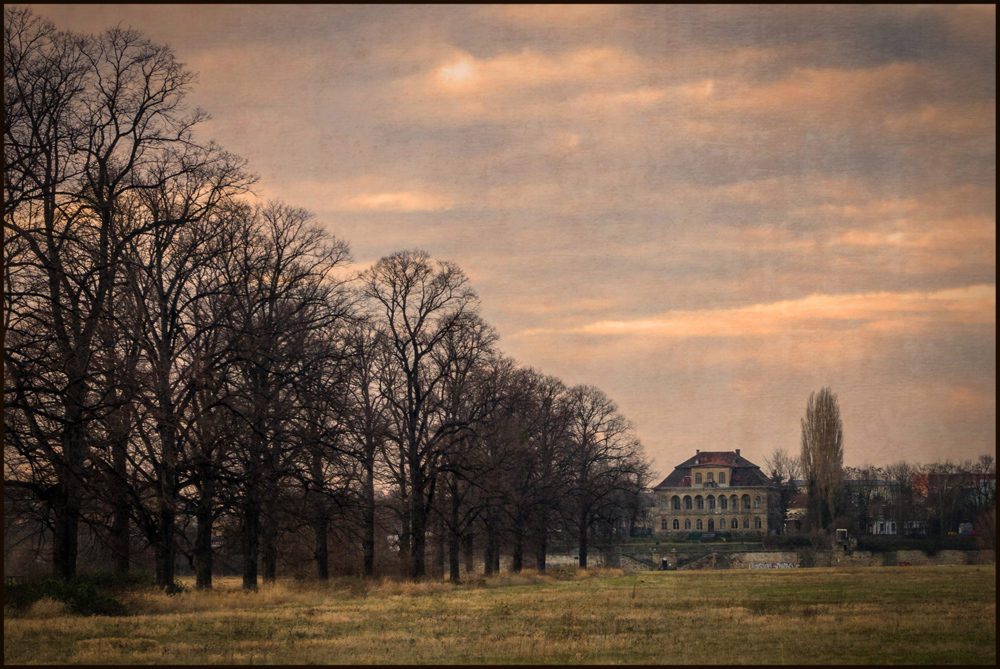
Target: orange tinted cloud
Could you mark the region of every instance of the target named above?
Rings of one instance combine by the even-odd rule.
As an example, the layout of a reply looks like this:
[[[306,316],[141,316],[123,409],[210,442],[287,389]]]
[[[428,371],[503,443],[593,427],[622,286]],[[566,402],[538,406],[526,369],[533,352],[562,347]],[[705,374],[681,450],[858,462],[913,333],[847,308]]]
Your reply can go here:
[[[347,209],[354,210],[393,211],[400,212],[431,211],[447,210],[453,206],[453,201],[450,197],[425,193],[408,191],[406,192],[388,192],[363,194],[352,197],[347,202]]]
[[[805,298],[726,309],[690,310],[675,310],[651,319],[600,321],[562,332],[589,335],[640,335],[645,337],[731,337],[770,335],[793,332],[819,332],[825,329],[824,323],[857,321],[863,326],[871,325],[880,330],[914,330],[931,323],[974,324],[995,323],[995,285],[975,285],[961,288],[931,292],[916,292],[896,293],[886,292],[837,295],[811,295]],[[549,334],[559,332],[541,329],[527,331],[523,334]]]

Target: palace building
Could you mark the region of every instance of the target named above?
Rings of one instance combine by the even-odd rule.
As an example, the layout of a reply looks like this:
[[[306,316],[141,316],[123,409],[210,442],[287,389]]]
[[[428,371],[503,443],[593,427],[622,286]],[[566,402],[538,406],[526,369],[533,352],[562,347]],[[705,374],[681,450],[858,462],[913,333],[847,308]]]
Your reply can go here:
[[[690,532],[716,533],[721,532],[763,534],[768,533],[769,482],[758,466],[742,457],[738,448],[734,451],[696,452],[695,456],[680,464],[658,485],[653,488],[654,502],[650,512],[654,536],[665,537]]]

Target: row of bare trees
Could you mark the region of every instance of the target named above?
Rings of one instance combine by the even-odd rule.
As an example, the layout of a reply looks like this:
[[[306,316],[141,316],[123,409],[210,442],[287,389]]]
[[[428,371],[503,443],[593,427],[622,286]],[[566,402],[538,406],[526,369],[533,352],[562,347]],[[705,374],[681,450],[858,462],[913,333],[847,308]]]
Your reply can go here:
[[[498,570],[502,540],[518,570],[530,545],[536,566],[544,568],[547,540],[556,531],[573,533],[585,567],[590,536],[618,532],[638,517],[640,492],[648,482],[648,464],[629,424],[606,394],[590,386],[571,387],[508,359],[497,347],[497,334],[479,315],[477,297],[460,268],[416,250],[393,253],[358,275],[348,274],[349,246],[314,223],[309,212],[277,202],[253,203],[253,177],[242,160],[194,137],[204,112],[186,109],[184,99],[193,78],[167,47],[152,44],[135,31],[114,28],[94,37],[62,32],[24,8],[6,7],[4,31],[4,261],[5,493],[7,512],[51,537],[53,573],[65,579],[76,574],[81,525],[102,541],[120,573],[128,570],[135,550],[151,546],[159,586],[173,588],[179,551],[193,564],[199,587],[211,587],[218,524],[239,526],[244,587],[277,578],[284,537],[307,530],[313,535],[318,576],[329,575],[329,546],[334,537],[360,545],[365,575],[375,574],[378,538],[395,534],[401,560],[414,578],[427,574],[427,536],[447,537],[451,577],[459,579],[460,548],[474,528],[486,534],[486,571]]]

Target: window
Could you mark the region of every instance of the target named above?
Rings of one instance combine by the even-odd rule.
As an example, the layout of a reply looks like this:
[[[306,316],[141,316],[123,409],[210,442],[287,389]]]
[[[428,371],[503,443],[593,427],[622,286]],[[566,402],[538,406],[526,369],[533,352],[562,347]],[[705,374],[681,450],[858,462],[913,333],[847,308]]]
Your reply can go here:
[[[728,501],[726,497],[724,496],[720,496],[719,501],[719,505],[721,510],[726,510],[728,506]]]
[[[681,508],[680,499],[679,497],[675,495],[672,499],[672,505],[674,510],[680,510]]]
[[[749,518],[744,518],[743,526],[745,530],[750,528]]]
[[[687,530],[691,529],[691,523],[690,519],[686,519],[684,523],[685,529]]]
[[[703,521],[699,518],[696,522],[696,529],[698,530],[702,530],[703,528]]]
[[[707,499],[708,505],[708,509],[713,511],[716,507],[716,500],[714,496],[709,496]]]
[[[685,496],[684,499],[684,506],[686,510],[691,510],[693,507],[692,498],[689,496]]]
[[[701,484],[702,482],[702,474],[700,473],[696,473],[695,476],[695,483],[697,484]]]
[[[701,510],[704,509],[704,500],[700,495],[695,498],[697,509]]]
[[[663,530],[667,530],[668,528],[668,520],[664,517],[661,521],[661,529]]]
[[[678,519],[674,519],[673,522],[673,529],[675,530],[679,530],[680,528],[680,524]]]
[[[755,496],[753,504],[753,507],[756,509],[760,508],[760,503],[761,499],[760,496]]]
[[[743,501],[743,507],[746,511],[751,509],[751,500],[749,496],[750,495],[743,495],[742,499]]]
[[[738,499],[736,495],[732,495],[730,499],[731,503],[731,507],[734,511],[738,510],[739,506],[738,503]]]
[[[726,475],[723,471],[719,473],[718,482],[723,485],[726,481]]]
[[[734,518],[731,521],[731,529],[738,529],[738,519]]]
[[[706,474],[706,478],[707,482],[713,482],[714,480],[714,474],[713,472],[709,472]]]
[[[720,530],[725,530],[727,527],[726,521],[724,518],[720,518],[719,525]]]
[[[761,520],[758,516],[754,521],[754,525],[755,529],[760,529],[762,528],[762,524]]]

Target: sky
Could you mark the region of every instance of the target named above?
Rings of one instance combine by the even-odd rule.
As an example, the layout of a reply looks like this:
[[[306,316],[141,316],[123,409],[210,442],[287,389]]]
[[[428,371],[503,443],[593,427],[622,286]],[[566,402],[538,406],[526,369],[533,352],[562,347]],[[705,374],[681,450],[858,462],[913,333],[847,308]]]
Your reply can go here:
[[[595,384],[609,395],[632,422],[660,477],[699,450],[736,450],[759,466],[777,447],[797,456],[808,395],[828,386],[839,396],[846,465],[957,461],[996,451],[996,18],[994,6],[661,6],[39,5],[33,9],[63,29],[93,33],[121,23],[173,48],[178,59],[199,75],[188,100],[213,115],[198,133],[247,159],[260,179],[256,194],[310,209],[330,232],[351,244],[356,271],[397,250],[417,247],[463,268],[480,297],[482,316],[496,328],[505,354],[569,384]]]

